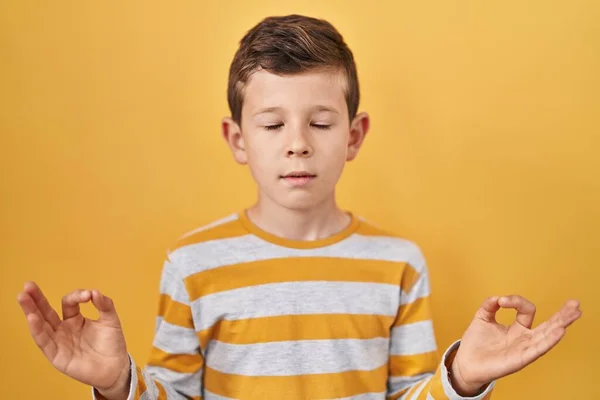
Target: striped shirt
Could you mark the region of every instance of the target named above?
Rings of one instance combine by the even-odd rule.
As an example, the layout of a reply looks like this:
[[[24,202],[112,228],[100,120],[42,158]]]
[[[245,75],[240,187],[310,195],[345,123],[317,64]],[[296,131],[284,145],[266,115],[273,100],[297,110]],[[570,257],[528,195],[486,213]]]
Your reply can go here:
[[[149,360],[143,368],[133,361],[129,400],[320,399],[376,400],[385,399],[464,399],[453,390],[448,378],[448,366],[459,340],[441,354],[436,346],[430,306],[430,288],[426,263],[420,249],[410,241],[383,231],[351,214],[352,221],[344,230],[330,237],[314,241],[300,241],[283,239],[260,229],[241,211],[183,235],[167,253],[161,276],[159,305],[155,334]],[[490,399],[493,382],[482,394],[468,399]]]

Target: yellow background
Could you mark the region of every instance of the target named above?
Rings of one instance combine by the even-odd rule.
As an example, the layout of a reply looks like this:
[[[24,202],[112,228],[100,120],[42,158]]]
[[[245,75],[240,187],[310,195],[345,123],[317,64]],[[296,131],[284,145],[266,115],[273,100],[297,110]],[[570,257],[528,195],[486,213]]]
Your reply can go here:
[[[1,248],[0,302],[2,317],[0,360],[0,399],[86,399],[90,389],[56,372],[31,340],[16,297],[26,279],[36,279],[57,308],[63,294],[80,287],[98,287],[116,301],[132,355],[143,364],[151,346],[159,276],[165,250],[181,233],[252,203],[255,193],[249,173],[234,163],[220,135],[220,118],[228,113],[225,94],[228,65],[243,33],[268,14],[304,13],[329,19],[342,32],[356,56],[363,95],[360,109],[372,115],[372,128],[360,157],[348,167],[339,188],[341,205],[419,243],[430,263],[438,343],[443,348],[462,334],[485,295],[515,293],[524,295],[538,306],[536,324],[550,317],[567,298],[580,298],[584,314],[555,349],[524,370],[499,381],[494,400],[596,398],[599,352],[600,184],[600,3],[592,0],[472,2],[253,1],[221,2],[185,1],[161,2],[12,1],[0,4],[0,88]],[[502,321],[509,321],[514,314],[504,311]]]

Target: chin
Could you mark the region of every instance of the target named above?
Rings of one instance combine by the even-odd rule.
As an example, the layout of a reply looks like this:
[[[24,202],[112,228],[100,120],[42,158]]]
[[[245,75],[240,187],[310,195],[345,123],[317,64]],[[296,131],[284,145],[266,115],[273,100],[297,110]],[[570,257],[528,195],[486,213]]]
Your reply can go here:
[[[278,204],[286,208],[299,211],[308,210],[312,208],[316,207],[321,204],[324,200],[323,198],[305,193],[297,193],[286,196],[279,196],[275,198]]]

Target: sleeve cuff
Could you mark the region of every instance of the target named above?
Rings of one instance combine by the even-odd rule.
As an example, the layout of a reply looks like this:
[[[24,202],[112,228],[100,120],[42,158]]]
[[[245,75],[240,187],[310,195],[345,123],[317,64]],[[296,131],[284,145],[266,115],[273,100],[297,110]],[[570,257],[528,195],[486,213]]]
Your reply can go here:
[[[138,385],[138,381],[137,366],[134,361],[130,354],[129,356],[130,362],[130,381],[129,392],[127,400],[134,400],[136,391]],[[107,400],[102,396],[101,396],[95,387],[92,387],[92,400]]]
[[[448,364],[449,366],[460,344],[460,340],[457,340],[447,349],[442,358],[441,369],[441,378],[444,391],[449,400],[483,400],[493,389],[495,385],[495,380],[488,384],[485,390],[476,396],[472,397],[465,397],[458,394],[452,386],[449,377]]]

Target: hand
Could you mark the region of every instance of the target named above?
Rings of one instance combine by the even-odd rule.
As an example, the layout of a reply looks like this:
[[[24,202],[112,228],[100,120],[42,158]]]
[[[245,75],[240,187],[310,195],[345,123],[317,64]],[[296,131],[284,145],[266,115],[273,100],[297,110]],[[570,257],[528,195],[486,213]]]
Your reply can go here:
[[[128,391],[128,386],[130,362],[121,325],[112,300],[96,290],[77,290],[68,294],[62,298],[62,321],[50,305],[40,289],[34,282],[28,282],[17,298],[26,318],[30,332],[35,342],[55,368],[67,375],[85,384],[95,387],[102,393],[119,393],[125,388],[125,398]],[[84,317],[80,312],[79,304],[91,301],[99,312],[99,320],[93,320]]]
[[[568,327],[582,315],[577,300],[568,300],[560,310],[549,319],[532,329],[536,308],[534,304],[519,295],[501,297],[492,297],[485,300],[464,334],[450,369],[454,388],[463,396],[472,396],[480,392],[484,386],[495,380],[521,370],[545,354],[557,344],[565,334]],[[516,321],[507,327],[496,322],[495,314],[501,307],[517,309]]]

